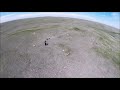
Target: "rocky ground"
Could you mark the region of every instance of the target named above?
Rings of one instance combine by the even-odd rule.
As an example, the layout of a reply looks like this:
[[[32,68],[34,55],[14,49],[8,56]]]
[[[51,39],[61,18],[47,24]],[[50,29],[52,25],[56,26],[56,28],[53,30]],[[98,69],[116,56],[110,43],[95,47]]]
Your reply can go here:
[[[1,35],[0,60],[0,77],[3,78],[57,78],[111,78],[120,78],[120,33],[118,29],[105,25],[95,22],[84,20],[83,20],[68,18],[46,17],[42,18],[38,18],[18,20],[4,23],[1,24],[0,35]]]

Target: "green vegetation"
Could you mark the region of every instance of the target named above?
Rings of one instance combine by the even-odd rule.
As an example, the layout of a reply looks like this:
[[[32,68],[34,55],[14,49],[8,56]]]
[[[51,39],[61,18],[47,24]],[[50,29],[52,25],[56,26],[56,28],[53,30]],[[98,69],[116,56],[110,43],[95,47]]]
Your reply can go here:
[[[77,27],[73,27],[73,30],[78,31],[85,32],[85,30],[83,30]]]
[[[104,32],[110,35],[111,35],[111,36],[116,38],[116,36],[119,40],[120,38],[120,32],[116,32],[107,30],[105,30],[101,28],[101,29],[94,26],[88,26],[96,30],[98,31],[96,32]],[[118,36],[119,36],[119,37],[118,38]]]
[[[72,28],[77,31],[80,30],[80,29],[76,27]]]
[[[95,47],[94,50],[99,54],[105,57],[106,58],[113,60],[113,62],[119,65],[120,67],[120,49],[119,44],[120,46],[120,41],[112,36],[110,34],[103,31],[99,31],[99,29],[96,33],[98,34],[98,38],[97,42],[99,46]]]
[[[21,34],[26,34],[24,33],[28,34],[26,33],[32,33],[38,31],[39,31],[47,29],[56,28],[60,25],[51,25],[53,26],[48,26],[44,28],[42,28],[35,26],[30,29],[20,30],[19,30],[14,33],[8,35],[11,36]]]
[[[26,30],[18,31],[10,35],[16,35],[24,33],[31,33],[39,30],[41,29],[34,29],[36,30],[28,29]]]
[[[112,51],[112,49],[108,48],[98,47],[100,48],[94,48],[97,53],[105,57],[105,58],[112,59],[114,63],[118,64],[120,67],[120,52],[116,51]]]

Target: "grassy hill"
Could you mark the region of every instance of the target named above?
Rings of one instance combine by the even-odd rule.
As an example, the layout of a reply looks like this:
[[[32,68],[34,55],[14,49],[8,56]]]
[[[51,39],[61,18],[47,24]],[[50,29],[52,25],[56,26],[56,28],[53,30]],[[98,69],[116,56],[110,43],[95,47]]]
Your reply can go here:
[[[26,78],[33,77],[87,77],[120,77],[120,30],[100,23],[85,20],[79,19],[68,18],[54,17],[42,17],[40,18],[34,18],[17,20],[4,23],[1,24],[1,28],[0,33],[1,39],[0,56],[1,54],[0,61],[0,77],[28,77]],[[48,44],[46,47],[45,44],[45,40]]]

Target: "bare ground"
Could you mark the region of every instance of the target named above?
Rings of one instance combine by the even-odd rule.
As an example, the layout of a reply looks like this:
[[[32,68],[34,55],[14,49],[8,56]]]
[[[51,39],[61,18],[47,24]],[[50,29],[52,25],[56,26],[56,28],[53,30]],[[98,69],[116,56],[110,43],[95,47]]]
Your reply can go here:
[[[120,36],[119,30],[116,29],[108,26],[93,22],[82,20],[73,19],[67,18],[59,18],[45,17],[47,18],[28,19],[24,20],[20,20],[1,24],[1,45],[0,56],[1,54],[0,63],[0,77],[2,78],[6,77],[10,78],[12,77],[16,78],[20,77],[29,78],[33,77],[46,78],[97,78],[95,77],[102,78],[120,78],[120,51],[119,42]],[[45,39],[48,44],[48,45],[45,46]]]

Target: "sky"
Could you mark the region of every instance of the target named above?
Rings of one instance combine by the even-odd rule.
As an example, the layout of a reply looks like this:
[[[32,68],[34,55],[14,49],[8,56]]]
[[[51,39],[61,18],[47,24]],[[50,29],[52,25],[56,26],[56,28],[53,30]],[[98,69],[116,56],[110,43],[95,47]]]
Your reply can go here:
[[[120,29],[120,12],[0,12],[0,23],[2,23],[14,20],[27,18],[40,17],[48,16],[61,17],[68,17],[82,19],[93,21],[105,24],[116,28]]]

